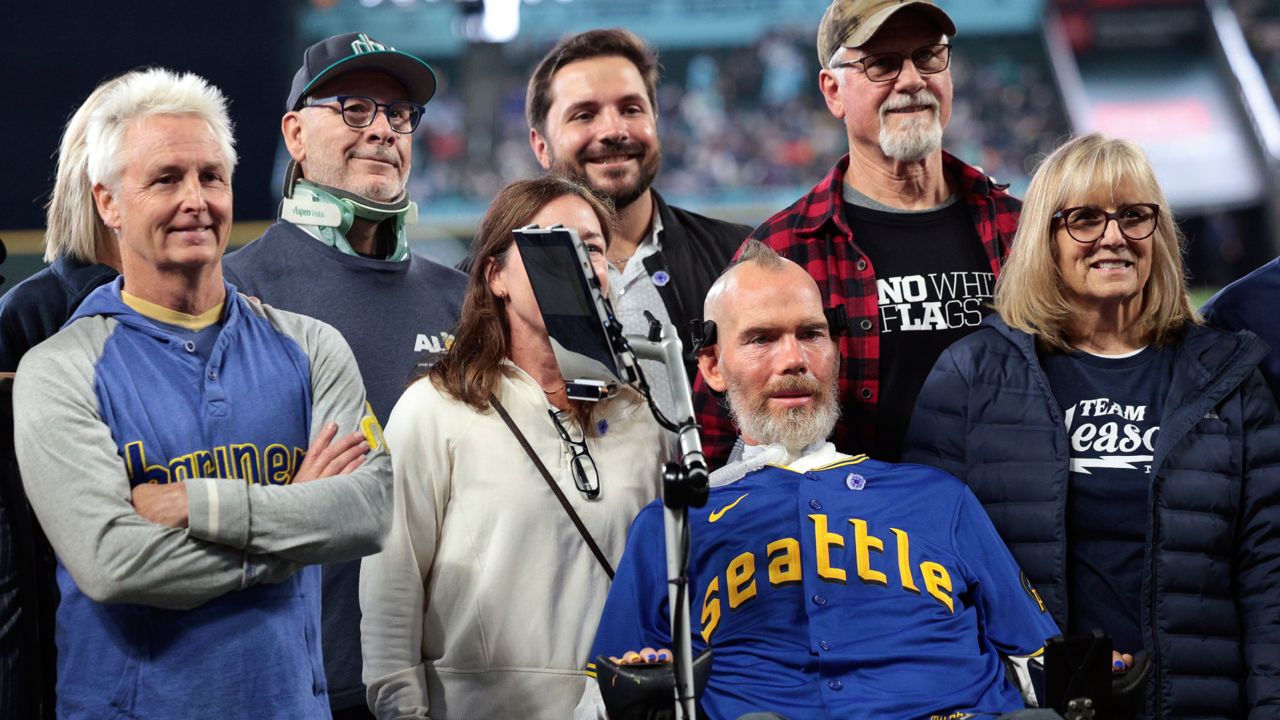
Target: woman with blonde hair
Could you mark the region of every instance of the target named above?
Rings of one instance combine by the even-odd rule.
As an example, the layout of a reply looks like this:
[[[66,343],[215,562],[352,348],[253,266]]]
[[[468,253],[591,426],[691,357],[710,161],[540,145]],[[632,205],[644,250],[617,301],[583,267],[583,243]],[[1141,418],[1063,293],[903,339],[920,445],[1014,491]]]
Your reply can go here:
[[[364,673],[370,707],[378,717],[487,718],[569,718],[582,692],[582,671],[632,518],[659,493],[659,470],[665,446],[661,431],[644,402],[632,390],[597,405],[570,400],[512,231],[529,224],[574,227],[587,246],[598,279],[607,291],[605,249],[615,226],[614,210],[577,182],[553,175],[508,185],[493,201],[474,241],[468,286],[454,343],[426,377],[411,385],[393,409],[385,434],[393,453],[395,504],[392,528],[383,551],[362,561],[360,587]]]
[[[106,228],[97,212],[88,175],[87,127],[102,98],[126,76],[118,76],[102,83],[94,89],[68,121],[60,143],[54,188],[46,210],[45,250],[44,260],[51,264],[9,290],[0,301],[0,372],[13,372],[26,351],[55,333],[91,291],[115,278],[119,272],[120,262],[115,238]]]
[[[1114,638],[1116,670],[1147,666],[1144,686],[1118,698],[1117,718],[1247,717],[1280,704],[1280,412],[1256,367],[1268,349],[1250,333],[1229,334],[1203,326],[1186,298],[1180,234],[1145,155],[1130,142],[1089,134],[1067,142],[1046,158],[1032,177],[1012,251],[995,288],[995,315],[941,356],[919,395],[907,436],[905,459],[946,469],[970,485],[1058,623],[1071,635],[1101,630]]]
[[[55,182],[47,209],[44,261],[51,263],[0,296],[0,372],[15,372],[25,352],[57,332],[89,293],[118,276],[120,263],[115,239],[97,213],[88,176],[87,126],[102,100],[123,78],[115,77],[97,86],[69,119],[60,143]],[[52,717],[54,704],[55,661],[53,610],[59,602],[52,551],[39,529],[21,533],[21,529],[37,526],[19,486],[9,494],[0,487],[0,549],[0,585],[0,717]]]

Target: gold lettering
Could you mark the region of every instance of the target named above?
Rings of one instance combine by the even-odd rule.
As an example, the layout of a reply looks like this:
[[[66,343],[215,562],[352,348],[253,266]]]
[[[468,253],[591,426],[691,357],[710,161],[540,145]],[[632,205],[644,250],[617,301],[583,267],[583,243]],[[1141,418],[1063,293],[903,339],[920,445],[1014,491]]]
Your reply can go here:
[[[294,473],[294,469],[291,465],[292,453],[287,446],[276,443],[268,446],[264,451],[265,477],[265,482],[277,485],[282,485],[290,482]]]
[[[259,483],[261,477],[259,449],[256,445],[249,443],[231,445],[231,450],[233,478],[243,479],[251,483]]]
[[[169,469],[165,466],[148,464],[143,443],[139,440],[125,444],[125,459],[126,471],[132,484],[148,483],[157,484],[166,484],[171,481]]]
[[[720,603],[717,595],[719,587],[719,576],[711,580],[705,593],[701,616],[702,634],[704,641],[709,643],[712,635],[718,625],[720,617]]]
[[[918,594],[920,592],[914,581],[909,554],[909,537],[905,531],[895,528],[891,528],[897,539],[897,545],[898,563],[901,583],[904,590]]]
[[[229,447],[225,445],[214,447],[214,456],[217,467],[217,476],[221,478],[234,478],[230,456]]]
[[[945,606],[954,614],[954,608],[953,601],[950,595],[953,586],[948,571],[941,565],[934,562],[926,561],[921,563],[920,567],[928,593]]]
[[[177,482],[185,481],[196,476],[196,460],[195,453],[189,453],[170,460],[169,465],[172,481]]]
[[[216,463],[215,464],[213,453],[207,450],[199,450],[194,453],[196,460],[196,465],[201,477],[218,477]]]
[[[166,466],[146,465],[146,455],[141,441],[126,444],[124,456],[126,471],[134,484],[141,482],[180,482],[200,477],[238,479],[253,483],[269,482],[279,484],[289,482],[296,467],[305,455],[304,450],[277,443],[261,449],[252,443],[240,443],[216,446],[210,450],[200,449],[169,459]]]
[[[884,546],[882,539],[869,534],[867,521],[856,518],[850,518],[850,522],[854,528],[855,534],[854,539],[855,545],[857,572],[860,579],[866,583],[883,585],[887,587],[887,576],[883,572],[871,569],[870,564],[870,551],[874,550],[882,554]]]
[[[360,429],[369,445],[370,452],[378,450],[384,443],[382,429],[374,413],[370,404],[366,401],[366,415],[360,419]]]
[[[726,574],[730,609],[736,609],[744,602],[756,596],[757,590],[754,575],[755,570],[754,555],[750,552],[745,552],[734,558],[729,565]]]
[[[815,540],[818,570],[819,577],[844,583],[848,575],[844,569],[832,566],[830,554],[832,546],[844,548],[844,538],[840,534],[828,532],[827,516],[819,514],[812,514],[808,516],[814,524]]]
[[[1024,589],[1031,597],[1035,602],[1041,613],[1045,613],[1046,609],[1045,605],[1037,590],[1032,585],[1029,579],[1023,571],[1020,571],[1021,584]]]
[[[771,585],[778,586],[790,582],[799,582],[802,578],[800,560],[799,542],[793,538],[782,538],[769,544],[766,549],[767,553],[770,558],[769,569],[769,581]]]

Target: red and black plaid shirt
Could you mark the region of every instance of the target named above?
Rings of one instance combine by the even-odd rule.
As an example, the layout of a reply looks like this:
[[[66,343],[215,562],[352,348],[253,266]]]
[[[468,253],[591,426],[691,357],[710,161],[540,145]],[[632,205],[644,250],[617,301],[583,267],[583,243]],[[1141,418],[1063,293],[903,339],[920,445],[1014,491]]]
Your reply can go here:
[[[842,184],[850,161],[847,154],[809,193],[762,224],[750,236],[804,267],[816,281],[828,308],[845,305],[849,323],[848,333],[838,338],[843,370],[839,383],[843,407],[832,440],[842,452],[854,453],[874,446],[880,375],[879,311],[876,278],[871,262],[856,244],[843,211]],[[1015,233],[1022,203],[980,171],[943,152],[943,169],[958,185],[958,191],[969,208],[978,234],[996,275]],[[724,464],[738,435],[721,401],[712,394],[700,375],[695,383],[694,404],[702,430],[703,446],[713,469]]]

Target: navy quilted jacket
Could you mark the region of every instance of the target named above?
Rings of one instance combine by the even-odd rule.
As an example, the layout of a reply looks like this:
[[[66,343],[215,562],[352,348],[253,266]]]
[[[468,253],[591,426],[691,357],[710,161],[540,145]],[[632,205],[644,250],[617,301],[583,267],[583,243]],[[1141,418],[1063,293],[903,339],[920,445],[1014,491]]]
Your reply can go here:
[[[1171,389],[1164,405],[1153,461],[1142,606],[1145,649],[1155,661],[1147,685],[1147,714],[1155,718],[1280,718],[1280,412],[1256,367],[1268,348],[1249,332],[1232,334],[1202,326],[1190,326],[1179,341]],[[953,345],[939,358],[919,397],[905,442],[904,460],[936,466],[965,480],[983,504],[1000,533],[1062,628],[1067,617],[1065,508],[1068,482],[1068,441],[1062,416],[1038,360],[1033,337],[1010,328],[994,314],[973,334]]]

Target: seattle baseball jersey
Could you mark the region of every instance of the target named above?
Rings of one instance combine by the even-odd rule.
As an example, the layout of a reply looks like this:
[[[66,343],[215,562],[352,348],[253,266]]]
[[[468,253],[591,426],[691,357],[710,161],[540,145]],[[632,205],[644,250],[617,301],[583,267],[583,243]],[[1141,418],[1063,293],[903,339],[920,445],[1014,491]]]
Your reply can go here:
[[[360,468],[347,475],[289,486],[317,427],[334,419],[346,433],[359,425],[376,429],[352,355],[336,331],[316,321],[249,302],[229,285],[220,331],[205,357],[191,337],[139,313],[122,300],[119,280],[90,294],[65,329],[24,356],[15,386],[16,446],[27,494],[58,555],[57,577],[62,597],[57,613],[59,718],[214,718],[242,717],[322,720],[329,717],[320,644],[320,570],[309,563],[358,557],[378,549],[392,505],[389,459],[376,431],[367,434],[373,447]],[[130,502],[130,489],[142,483],[185,483],[190,527],[165,528],[137,515]]]
[[[1058,630],[970,491],[956,479],[933,468],[838,455],[837,462],[805,472],[765,465],[730,484],[713,487],[707,507],[690,511],[692,608],[695,653],[710,644],[714,653],[710,680],[700,703],[710,718],[735,718],[752,711],[773,711],[790,718],[872,718],[882,720],[995,716],[1025,707],[1020,691],[1007,679],[1001,656],[1035,656]],[[670,647],[662,506],[656,501],[637,516],[601,620],[591,656],[620,656],[630,649]]]

